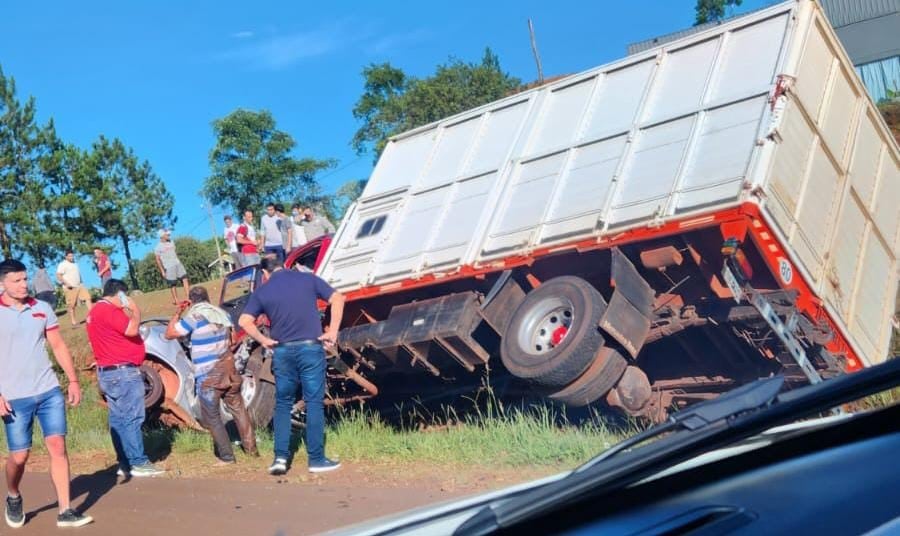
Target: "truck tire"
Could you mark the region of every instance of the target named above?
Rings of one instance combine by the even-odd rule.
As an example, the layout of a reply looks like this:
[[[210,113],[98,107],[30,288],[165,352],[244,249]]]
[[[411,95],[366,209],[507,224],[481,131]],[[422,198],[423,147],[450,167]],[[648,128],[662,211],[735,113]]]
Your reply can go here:
[[[272,420],[274,414],[275,402],[275,386],[271,383],[256,378],[252,376],[244,376],[241,388],[241,394],[255,429],[264,429],[268,427]]]
[[[608,346],[604,346],[598,351],[594,360],[581,376],[565,387],[549,396],[553,400],[572,407],[580,407],[588,405],[606,395],[617,383],[627,368],[628,363],[625,357],[617,350]]]
[[[548,280],[529,293],[515,311],[502,338],[500,352],[502,361],[511,374],[545,387],[563,387],[578,379],[592,362],[597,352],[604,345],[604,339],[598,327],[599,321],[606,309],[606,302],[597,290],[585,280],[572,276],[562,276]]]

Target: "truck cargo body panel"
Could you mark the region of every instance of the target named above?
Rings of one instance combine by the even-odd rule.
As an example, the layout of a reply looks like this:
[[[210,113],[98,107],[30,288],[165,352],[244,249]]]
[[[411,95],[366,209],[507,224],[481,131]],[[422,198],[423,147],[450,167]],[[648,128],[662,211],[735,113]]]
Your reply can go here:
[[[458,115],[393,138],[386,147],[363,194],[343,222],[318,273],[355,299],[502,270],[566,249],[596,249],[742,220],[781,288],[799,290],[798,307],[812,319],[827,320],[839,336],[831,347],[844,349],[851,367],[879,362],[886,358],[897,282],[897,262],[900,237],[900,154],[818,5],[810,0],[783,3],[663,46]]]

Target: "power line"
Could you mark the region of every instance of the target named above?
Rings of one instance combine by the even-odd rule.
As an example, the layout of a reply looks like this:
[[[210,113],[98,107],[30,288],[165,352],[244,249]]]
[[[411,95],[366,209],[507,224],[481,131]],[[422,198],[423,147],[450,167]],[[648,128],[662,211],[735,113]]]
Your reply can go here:
[[[324,175],[318,178],[319,180],[324,179],[346,169],[354,165],[364,158],[361,154],[354,160],[349,163]]]

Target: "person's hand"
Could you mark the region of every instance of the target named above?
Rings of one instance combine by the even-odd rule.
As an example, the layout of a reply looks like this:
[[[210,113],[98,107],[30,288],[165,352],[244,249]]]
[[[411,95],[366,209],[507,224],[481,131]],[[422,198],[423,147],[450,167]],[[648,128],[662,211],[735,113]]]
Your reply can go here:
[[[330,348],[337,342],[338,332],[337,328],[328,327],[322,335],[318,339],[323,343],[326,348]]]
[[[12,413],[12,408],[9,404],[4,397],[0,396],[0,417],[4,417]]]
[[[180,315],[182,313],[192,305],[191,301],[189,300],[185,300],[178,304],[177,308],[176,315]]]
[[[270,350],[274,348],[279,342],[264,335],[259,342],[265,348]]]
[[[70,382],[67,389],[68,399],[68,403],[72,406],[78,406],[82,398],[82,392],[81,394],[80,384],[77,382]]]

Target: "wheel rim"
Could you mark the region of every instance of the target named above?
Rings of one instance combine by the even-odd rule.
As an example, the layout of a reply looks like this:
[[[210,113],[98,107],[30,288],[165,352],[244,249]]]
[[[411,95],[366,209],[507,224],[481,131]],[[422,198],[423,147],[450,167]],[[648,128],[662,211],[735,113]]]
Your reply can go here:
[[[244,376],[241,386],[241,395],[245,406],[249,409],[256,393],[256,379],[250,376]]]
[[[534,355],[546,354],[562,344],[569,332],[575,317],[574,305],[566,298],[557,296],[548,298],[534,305],[526,315],[519,330],[518,337],[519,346],[527,353]]]

